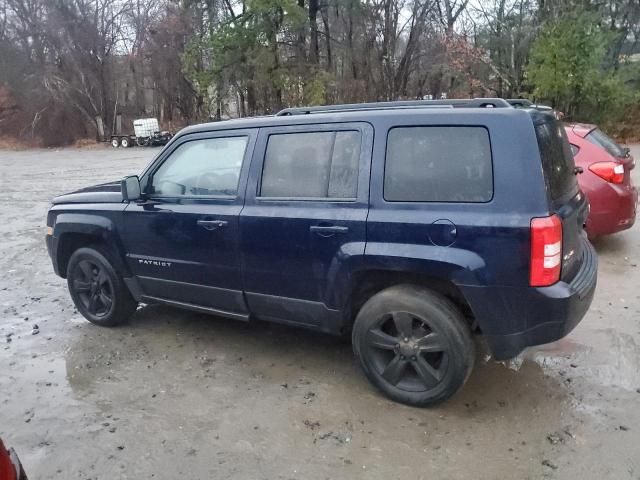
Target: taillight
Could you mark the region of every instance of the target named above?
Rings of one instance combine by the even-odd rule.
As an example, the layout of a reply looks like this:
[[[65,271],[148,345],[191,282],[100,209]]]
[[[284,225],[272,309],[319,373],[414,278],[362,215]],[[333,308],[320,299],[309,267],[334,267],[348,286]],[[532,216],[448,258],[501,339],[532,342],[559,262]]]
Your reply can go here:
[[[589,170],[603,179],[608,182],[616,184],[622,184],[624,180],[624,165],[618,162],[607,161],[601,162],[594,163],[589,166]]]
[[[530,277],[530,285],[536,287],[553,285],[560,279],[562,247],[562,224],[560,219],[556,214],[552,216],[532,219],[530,224],[531,240]]]

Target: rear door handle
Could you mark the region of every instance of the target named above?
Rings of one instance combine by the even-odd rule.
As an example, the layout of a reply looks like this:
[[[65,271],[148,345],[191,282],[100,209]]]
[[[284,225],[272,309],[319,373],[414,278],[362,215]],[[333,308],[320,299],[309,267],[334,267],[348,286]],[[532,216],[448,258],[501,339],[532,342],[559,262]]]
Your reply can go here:
[[[347,233],[349,230],[349,228],[345,226],[327,225],[317,225],[310,227],[310,231],[317,234],[321,236],[329,236],[338,233]]]
[[[228,225],[228,221],[218,220],[199,220],[198,219],[197,224],[207,230],[213,230],[224,227]]]

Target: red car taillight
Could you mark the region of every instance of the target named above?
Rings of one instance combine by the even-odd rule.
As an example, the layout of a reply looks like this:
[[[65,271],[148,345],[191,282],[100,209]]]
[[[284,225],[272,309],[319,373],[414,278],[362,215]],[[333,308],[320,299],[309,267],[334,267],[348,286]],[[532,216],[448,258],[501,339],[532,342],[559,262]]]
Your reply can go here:
[[[594,163],[589,166],[589,170],[603,179],[608,182],[616,184],[622,184],[624,180],[624,165],[620,163],[609,161],[601,162]]]
[[[540,218],[533,218],[530,223],[531,241],[530,276],[530,285],[536,287],[553,285],[560,279],[562,247],[562,224],[560,218],[556,215]]]

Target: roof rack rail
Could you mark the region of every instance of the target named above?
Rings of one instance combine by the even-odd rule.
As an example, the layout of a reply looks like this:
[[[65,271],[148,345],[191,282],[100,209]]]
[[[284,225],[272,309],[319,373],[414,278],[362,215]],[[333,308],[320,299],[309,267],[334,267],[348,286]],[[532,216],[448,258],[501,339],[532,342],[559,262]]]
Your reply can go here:
[[[417,108],[512,108],[510,104],[505,100],[500,98],[474,98],[472,99],[427,100],[390,101],[386,102],[377,102],[353,104],[342,104],[321,106],[299,107],[286,108],[276,113],[275,116],[299,115],[307,114],[324,113],[344,112],[368,110],[380,110]]]

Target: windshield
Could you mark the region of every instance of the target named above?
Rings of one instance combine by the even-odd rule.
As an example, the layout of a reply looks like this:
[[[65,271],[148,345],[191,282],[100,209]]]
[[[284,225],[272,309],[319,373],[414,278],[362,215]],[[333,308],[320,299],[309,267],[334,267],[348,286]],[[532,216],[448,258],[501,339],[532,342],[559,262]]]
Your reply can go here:
[[[623,148],[619,145],[611,138],[605,134],[601,129],[595,129],[586,136],[587,140],[593,144],[599,146],[605,150],[610,154],[616,157],[622,158],[626,156],[626,153]]]

